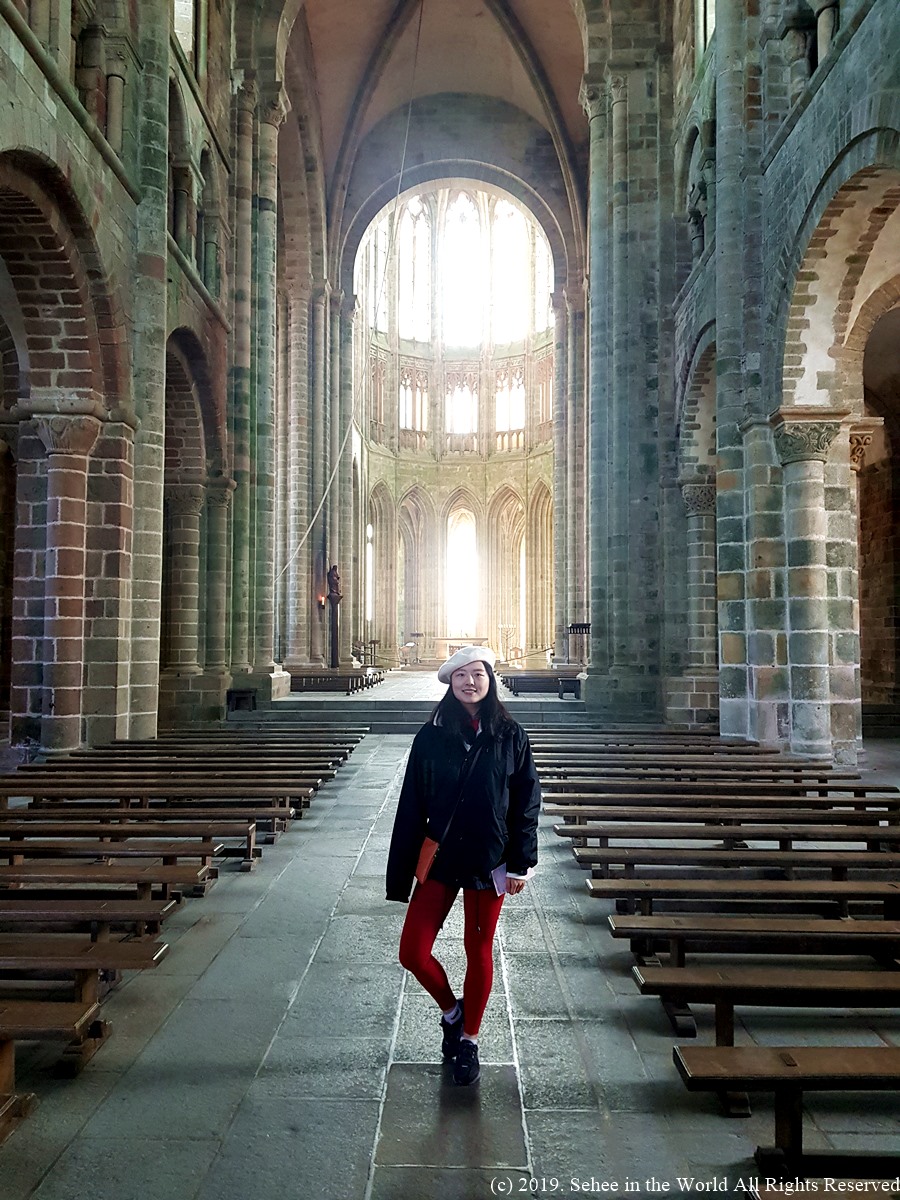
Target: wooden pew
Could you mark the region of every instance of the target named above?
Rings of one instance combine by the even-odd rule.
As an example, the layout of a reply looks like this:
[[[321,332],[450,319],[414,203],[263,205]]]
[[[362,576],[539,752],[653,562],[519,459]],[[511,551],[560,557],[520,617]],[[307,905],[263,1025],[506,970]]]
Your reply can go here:
[[[28,896],[19,888],[40,887],[42,896],[55,889],[55,895],[65,888],[65,894],[76,898],[85,890],[89,895],[104,894],[110,889],[115,889],[115,898],[127,896],[129,890],[135,898],[141,900],[153,898],[167,900],[183,894],[203,896],[218,876],[215,868],[204,866],[166,866],[158,862],[146,863],[139,861],[129,864],[62,863],[36,860],[14,866],[0,865],[0,895],[11,895],[17,898]]]
[[[316,789],[304,784],[298,784],[289,778],[276,782],[230,777],[210,782],[200,779],[171,778],[164,781],[146,779],[139,775],[120,782],[93,778],[69,784],[64,778],[41,776],[0,776],[0,809],[6,808],[10,797],[29,798],[37,802],[47,799],[64,800],[82,800],[116,799],[124,808],[134,803],[146,806],[153,800],[171,802],[210,801],[219,806],[234,802],[243,805],[256,801],[265,801],[282,806],[286,812],[295,806],[307,806]]]
[[[668,948],[668,965],[679,968],[685,966],[687,946],[699,946],[704,953],[716,952],[815,954],[866,954],[880,959],[900,953],[900,921],[757,916],[690,915],[673,913],[653,916],[612,914],[607,917],[611,935],[615,938],[629,938],[632,951],[640,961],[655,958],[656,945],[664,942]]]
[[[683,822],[639,823],[622,822],[590,823],[555,827],[560,836],[595,839],[603,846],[611,839],[623,841],[678,841],[775,842],[784,850],[792,850],[794,843],[807,841],[861,843],[868,845],[883,844],[893,850],[900,849],[900,824],[848,824],[844,822],[818,823],[731,823],[727,825]]]
[[[830,872],[832,879],[845,879],[849,870],[883,871],[900,869],[900,853],[883,851],[873,848],[862,850],[762,850],[733,847],[729,849],[687,848],[665,846],[643,847],[575,847],[573,853],[578,865],[591,869],[595,878],[609,878],[611,866],[621,866],[626,878],[634,877],[635,868],[641,866],[656,867],[660,866],[690,868],[701,872],[724,867],[730,870],[772,868],[782,871],[786,878],[793,878],[795,869],[814,869]]]
[[[651,916],[654,901],[661,899],[673,901],[704,901],[717,904],[719,911],[726,910],[731,902],[752,902],[759,905],[776,900],[800,902],[810,901],[822,906],[837,905],[840,915],[847,915],[850,902],[865,902],[882,905],[886,919],[900,919],[900,883],[894,881],[715,879],[628,879],[588,879],[586,883],[589,894],[595,898],[638,901],[642,913]]]
[[[45,1001],[0,1001],[0,1143],[4,1140],[23,1117],[31,1111],[35,1103],[34,1095],[17,1093],[15,1085],[15,1040],[53,1040],[71,1044],[80,1042],[89,1037],[100,1007],[96,1002],[92,1003]]]
[[[113,825],[124,823],[137,827],[159,823],[205,822],[211,825],[215,834],[219,834],[222,825],[229,825],[234,822],[248,822],[257,827],[257,839],[260,825],[268,831],[262,839],[272,844],[294,816],[295,810],[263,802],[242,804],[234,802],[218,805],[196,804],[191,801],[151,801],[145,808],[133,804],[124,808],[118,800],[97,801],[73,799],[69,801],[14,806],[0,811],[0,827],[11,821],[21,824],[50,821],[76,824],[82,821],[98,819]]]
[[[559,837],[572,837],[571,829],[584,829],[591,824],[632,823],[673,823],[711,825],[725,831],[734,824],[764,824],[881,825],[886,829],[900,825],[900,810],[827,808],[785,803],[782,807],[732,807],[726,810],[720,807],[634,806],[591,806],[545,805],[544,811],[549,816],[563,816],[566,821],[553,826]]]
[[[260,851],[256,844],[256,825],[252,822],[199,821],[195,819],[152,823],[145,821],[129,821],[126,816],[109,820],[99,816],[93,817],[82,815],[79,821],[46,819],[42,821],[29,820],[21,821],[11,818],[8,811],[0,814],[0,850],[4,845],[4,839],[21,841],[32,838],[63,839],[88,839],[111,843],[109,853],[113,856],[121,843],[138,835],[145,841],[149,839],[200,839],[205,843],[215,841],[222,856],[237,855],[241,857],[241,870],[253,869]],[[223,838],[237,839],[243,846],[224,845]]]
[[[550,781],[545,790],[549,797],[559,794],[574,793],[589,796],[593,793],[624,796],[651,795],[666,796],[679,794],[694,797],[697,803],[702,803],[707,797],[715,794],[746,797],[760,795],[790,797],[809,793],[822,796],[837,795],[860,797],[897,795],[900,789],[892,785],[877,785],[851,780],[817,781],[810,780],[794,781],[781,778],[759,780],[735,776],[731,778],[694,780],[682,777],[636,778],[633,773],[626,773],[618,777],[563,779]]]
[[[712,1090],[720,1093],[732,1090],[771,1092],[774,1096],[775,1134],[773,1147],[756,1147],[755,1158],[764,1175],[779,1180],[852,1176],[890,1179],[900,1174],[900,1158],[895,1154],[824,1152],[805,1152],[803,1148],[802,1111],[805,1091],[896,1091],[900,1086],[900,1047],[769,1047],[755,1045],[751,1047],[675,1047],[673,1053],[676,1068],[689,1091]]]
[[[678,1036],[696,1036],[696,1026],[684,1006],[697,1003],[712,1004],[715,1010],[716,1045],[734,1045],[734,1005],[748,1006],[820,1008],[895,1008],[900,998],[900,970],[861,970],[801,969],[776,966],[670,967],[638,964],[632,967],[632,974],[641,994],[659,996]]]
[[[32,858],[75,858],[119,860],[129,858],[143,858],[160,859],[165,866],[174,865],[184,858],[197,859],[209,870],[212,858],[222,854],[223,844],[210,839],[158,840],[125,839],[120,841],[28,838],[17,840],[0,836],[0,860],[6,860],[11,866]]]
[[[147,900],[71,899],[62,894],[54,898],[9,898],[12,893],[7,890],[0,895],[0,929],[11,932],[21,928],[46,930],[63,928],[74,931],[88,930],[93,941],[108,938],[113,929],[125,929],[141,935],[159,933],[162,921],[178,908],[175,900]]]

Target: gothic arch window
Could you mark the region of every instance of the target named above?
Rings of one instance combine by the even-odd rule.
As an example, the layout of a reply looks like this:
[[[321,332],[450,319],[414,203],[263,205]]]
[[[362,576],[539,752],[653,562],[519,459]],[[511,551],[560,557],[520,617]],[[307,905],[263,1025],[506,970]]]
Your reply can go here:
[[[452,371],[447,373],[446,406],[446,428],[448,433],[458,435],[468,435],[478,433],[478,388],[476,372],[458,372]]]
[[[695,39],[698,58],[702,57],[712,37],[715,27],[716,18],[715,7],[716,0],[695,0]]]
[[[531,291],[531,240],[527,223],[522,212],[508,201],[498,200],[494,206],[492,224],[492,339],[495,344],[523,341],[529,332],[529,302]]]
[[[534,332],[539,333],[550,328],[553,324],[551,297],[553,286],[553,275],[549,244],[541,231],[535,228],[534,245],[534,287],[533,291],[534,311]]]
[[[420,196],[414,196],[407,205],[400,222],[399,249],[398,316],[399,335],[401,339],[423,342],[429,341],[431,336],[431,300],[432,292],[431,269],[431,224],[428,211]]]
[[[378,333],[387,333],[387,270],[390,229],[388,220],[384,219],[377,226],[373,232],[368,250],[367,290],[368,294],[368,320],[370,329]]]
[[[495,428],[498,433],[525,429],[526,397],[524,363],[502,367],[496,372],[495,395]]]
[[[197,70],[201,47],[205,41],[206,31],[204,27],[205,0],[172,0],[172,25],[176,38],[188,61]]]
[[[481,345],[483,332],[482,307],[484,291],[484,270],[483,233],[478,209],[471,195],[462,191],[451,202],[447,211],[441,248],[442,260],[443,340],[447,346],[472,349]]]
[[[446,590],[447,633],[451,637],[473,636],[477,633],[478,613],[478,562],[476,521],[474,513],[470,509],[458,508],[450,514],[447,525]]]
[[[401,367],[400,378],[400,429],[423,431],[428,430],[428,380],[427,373],[410,365]]]

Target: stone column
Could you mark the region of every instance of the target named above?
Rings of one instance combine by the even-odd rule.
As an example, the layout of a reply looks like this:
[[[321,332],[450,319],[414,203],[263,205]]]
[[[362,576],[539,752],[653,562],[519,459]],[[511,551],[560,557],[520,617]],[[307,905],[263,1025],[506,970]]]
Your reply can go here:
[[[233,480],[222,476],[209,480],[206,491],[207,513],[207,572],[206,668],[208,672],[225,674],[229,663],[227,638],[228,631],[227,610],[228,552],[228,514],[235,485]]]
[[[326,480],[326,393],[328,329],[328,285],[323,282],[314,289],[311,314],[312,386],[311,420],[312,426],[311,501],[312,512],[316,511],[323,500]],[[310,557],[312,572],[307,585],[309,589],[307,600],[311,610],[310,629],[310,661],[317,665],[325,665],[323,611],[318,600],[326,594],[325,575],[328,566],[325,562],[325,520],[323,507],[315,518],[310,534]]]
[[[258,676],[258,687],[281,694],[288,690],[289,680],[282,679],[283,672],[274,672],[275,564],[276,407],[277,215],[278,132],[288,110],[285,93],[279,89],[263,103],[259,126],[256,267],[256,390],[254,414],[256,424],[255,489],[255,552],[254,675]]]
[[[200,521],[205,499],[205,485],[197,484],[177,484],[166,488],[165,497],[168,536],[166,545],[168,589],[168,656],[164,668],[180,675],[195,675],[200,673],[199,656],[199,583],[200,555]]]
[[[569,589],[575,565],[569,553],[569,518],[574,526],[576,508],[572,506],[569,495],[569,480],[574,474],[575,462],[569,451],[569,403],[567,379],[568,375],[569,333],[568,308],[565,292],[557,291],[551,295],[555,319],[554,342],[553,418],[554,461],[553,465],[554,541],[553,553],[554,662],[560,664],[566,662],[568,643],[567,625],[570,619],[569,612]],[[533,561],[530,576],[534,577],[537,564]]]
[[[340,624],[340,664],[342,668],[350,668],[352,656],[352,641],[357,622],[355,599],[357,594],[356,582],[352,574],[354,529],[352,461],[353,457],[352,438],[348,439],[344,445],[336,482],[337,486],[335,501],[339,511],[339,525],[340,567],[342,572],[344,597],[341,605]],[[353,358],[354,326],[357,314],[356,296],[346,298],[341,310],[340,390],[339,444],[343,444],[345,436],[354,419],[353,386]]]
[[[82,694],[84,663],[86,509],[88,460],[100,431],[100,422],[94,417],[51,416],[37,419],[36,430],[47,452],[47,513],[43,656],[43,694],[41,732],[41,749],[52,752],[75,749],[81,744]]]
[[[232,407],[231,418],[235,490],[232,505],[232,607],[231,669],[233,675],[247,675],[252,670],[250,653],[251,494],[252,481],[250,449],[251,390],[253,311],[252,247],[253,239],[253,143],[257,90],[254,80],[244,80],[236,95],[234,286],[232,350]]]
[[[140,89],[140,168],[139,177],[141,196],[137,217],[137,256],[141,278],[134,300],[133,377],[141,382],[134,395],[138,424],[134,448],[134,531],[132,653],[129,737],[139,738],[156,736],[158,701],[165,407],[165,350],[167,327],[167,243],[168,165],[164,151],[168,135],[169,51],[170,8],[168,0],[142,0],[140,54],[142,66],[136,84]]]
[[[338,461],[343,433],[341,417],[342,331],[341,327],[344,301],[343,291],[332,291],[329,298],[329,336],[328,343],[329,367],[327,444],[328,448],[328,477],[331,481],[327,504],[327,565],[336,564],[342,567],[343,544],[340,535],[340,507],[342,500],[339,490],[340,468]],[[338,473],[332,478],[331,472],[336,468]]]
[[[746,0],[716,0],[715,60],[718,131],[715,190],[716,357],[716,392],[718,589],[720,645],[724,637],[747,635],[744,458],[745,381],[744,374],[744,308],[746,289],[744,178],[747,131],[745,108]],[[720,730],[724,736],[775,738],[775,720],[763,721],[751,730],[751,691],[747,661],[720,666]]]
[[[716,574],[715,512],[716,508],[716,489],[714,484],[700,481],[688,481],[680,483],[687,516],[687,577],[688,629],[686,670],[690,673],[715,673],[717,665]]]
[[[616,73],[609,79],[611,148],[611,270],[612,302],[610,338],[612,352],[610,410],[610,458],[606,469],[615,471],[610,483],[610,539],[608,549],[610,572],[612,665],[615,669],[632,665],[629,631],[628,577],[629,469],[630,450],[627,435],[630,400],[629,350],[636,333],[629,320],[629,179],[628,146],[628,76]]]
[[[798,754],[831,757],[832,750],[829,667],[829,623],[827,573],[828,516],[825,503],[825,464],[830,448],[840,430],[840,419],[827,420],[830,411],[785,410],[773,415],[775,448],[783,467],[785,500],[785,531],[787,547],[788,617],[788,658],[790,674],[790,749]]]
[[[829,52],[837,29],[839,9],[838,0],[809,0],[817,21],[817,48],[818,60],[820,64]]]
[[[598,677],[608,673],[610,663],[609,580],[607,561],[609,542],[609,365],[608,346],[609,324],[608,305],[609,283],[609,195],[607,127],[608,107],[606,91],[600,84],[586,80],[582,92],[582,100],[589,119],[590,143],[588,232],[589,254],[589,304],[587,320],[589,333],[588,394],[590,533],[590,665],[584,695],[589,704],[603,695],[603,686]]]

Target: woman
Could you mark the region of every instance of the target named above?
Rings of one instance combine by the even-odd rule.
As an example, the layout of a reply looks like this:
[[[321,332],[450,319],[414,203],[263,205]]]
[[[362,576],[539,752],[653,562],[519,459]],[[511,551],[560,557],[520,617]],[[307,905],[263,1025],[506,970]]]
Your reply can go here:
[[[441,1007],[442,1055],[454,1061],[454,1081],[464,1086],[475,1082],[480,1074],[476,1041],[493,982],[493,939],[505,894],[521,893],[537,861],[537,825],[540,806],[540,789],[527,735],[501,704],[493,671],[495,654],[486,647],[465,646],[442,665],[437,676],[449,689],[414,740],[398,804],[387,867],[387,899],[407,902],[424,838],[431,837],[441,843],[424,884],[416,883],[402,932],[399,959]],[[464,942],[467,965],[462,998],[456,996],[440,963],[433,957],[433,944],[461,888],[464,896]]]

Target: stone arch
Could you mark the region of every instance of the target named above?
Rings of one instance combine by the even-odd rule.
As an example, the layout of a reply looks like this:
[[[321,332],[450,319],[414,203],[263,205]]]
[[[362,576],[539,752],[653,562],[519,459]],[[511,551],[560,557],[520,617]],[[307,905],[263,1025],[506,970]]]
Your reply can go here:
[[[700,337],[691,361],[682,394],[677,428],[679,479],[683,481],[715,483],[716,466],[716,348],[714,327],[709,327]]]
[[[526,532],[526,552],[528,556],[528,594],[526,598],[526,651],[542,652],[554,643],[554,530],[553,499],[550,489],[543,480],[539,480],[528,497]]]
[[[130,406],[124,318],[119,305],[104,285],[107,275],[89,224],[69,186],[55,166],[31,152],[0,153],[0,255],[21,316],[19,360],[22,377],[19,395],[42,407],[64,401],[69,411],[113,411]],[[17,326],[8,322],[14,335]]]
[[[848,281],[846,263],[840,263],[839,251],[842,240],[862,237],[862,225],[871,218],[877,226],[877,189],[895,187],[900,166],[900,98],[883,98],[884,120],[895,127],[864,127],[872,115],[867,104],[856,105],[847,115],[852,135],[845,146],[838,139],[838,131],[829,130],[811,149],[820,159],[809,164],[800,185],[811,179],[819,182],[810,189],[801,220],[795,228],[785,228],[775,235],[783,247],[771,289],[776,299],[768,320],[768,343],[776,348],[767,363],[772,394],[783,398],[783,403],[803,403],[801,396],[813,396],[813,403],[829,403],[820,393],[836,384],[834,359],[828,354],[834,343],[834,310],[838,300],[828,303],[823,286],[828,282],[828,294],[834,297]],[[816,357],[805,360],[807,339],[816,336]],[[843,236],[836,239],[842,213],[850,214]],[[815,364],[823,368],[825,379],[809,373]],[[826,303],[817,308],[820,296]]]
[[[405,642],[418,633],[425,634],[424,638],[416,639],[420,657],[433,657],[434,637],[437,632],[435,610],[438,580],[441,575],[435,553],[436,534],[434,505],[426,490],[417,484],[405,493],[398,504],[398,548],[400,560],[398,586],[401,608],[398,631]]]
[[[526,630],[521,619],[523,604],[520,564],[526,537],[526,523],[525,506],[521,496],[510,485],[502,485],[491,497],[487,509],[482,541],[486,546],[487,565],[485,594],[488,608],[488,633],[492,638],[496,635],[498,653],[504,660],[520,657],[511,653],[513,647],[522,652],[526,641]]]
[[[378,480],[371,490],[368,509],[368,519],[373,528],[372,579],[366,585],[372,588],[373,604],[373,626],[368,636],[378,640],[377,657],[383,661],[394,661],[397,640],[398,618],[398,568],[397,557],[398,533],[398,516],[394,501],[384,481]]]
[[[865,723],[880,713],[890,713],[893,721],[900,706],[900,565],[900,273],[867,298],[847,338],[847,357],[844,366],[857,391],[864,393],[865,420],[851,430],[851,459],[857,471],[858,495],[860,676]]]

